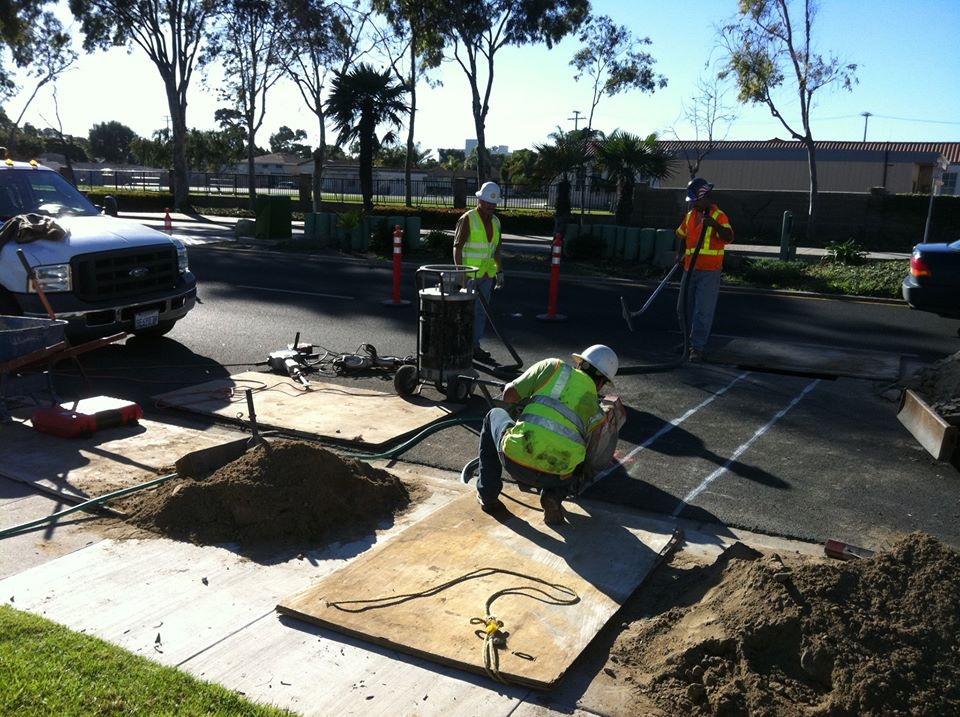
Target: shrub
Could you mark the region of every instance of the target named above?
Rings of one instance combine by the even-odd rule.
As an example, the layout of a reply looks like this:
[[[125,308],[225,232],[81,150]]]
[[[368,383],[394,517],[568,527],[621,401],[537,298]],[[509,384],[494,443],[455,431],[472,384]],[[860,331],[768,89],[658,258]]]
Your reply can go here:
[[[580,261],[595,261],[602,256],[604,248],[604,240],[598,231],[595,235],[592,231],[585,231],[567,246],[566,254],[571,260]]]
[[[371,217],[371,228],[369,245],[370,251],[379,256],[391,256],[393,248],[393,232],[386,218],[382,217]],[[406,244],[406,238],[403,243]]]
[[[447,233],[435,229],[430,231],[423,239],[423,245],[425,249],[429,254],[439,256],[452,256],[453,237]]]
[[[848,266],[858,265],[863,263],[867,255],[862,246],[857,240],[851,238],[842,242],[831,242],[827,244],[827,254],[830,261]]]

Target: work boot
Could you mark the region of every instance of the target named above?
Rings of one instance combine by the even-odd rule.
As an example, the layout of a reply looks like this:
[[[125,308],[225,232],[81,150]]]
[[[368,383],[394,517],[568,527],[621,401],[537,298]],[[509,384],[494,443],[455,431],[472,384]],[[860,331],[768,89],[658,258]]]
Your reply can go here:
[[[699,363],[703,362],[704,358],[703,350],[692,348],[691,347],[688,357],[689,362],[694,363]]]
[[[495,515],[506,511],[504,504],[497,498],[489,501],[485,501],[478,491],[476,495],[477,500],[483,512],[489,515]]]
[[[473,356],[473,360],[483,363],[492,363],[493,359],[492,354],[478,346],[474,349]]]
[[[548,493],[541,493],[540,500],[540,504],[544,514],[544,523],[547,525],[560,525],[565,522],[561,499],[555,495]]]

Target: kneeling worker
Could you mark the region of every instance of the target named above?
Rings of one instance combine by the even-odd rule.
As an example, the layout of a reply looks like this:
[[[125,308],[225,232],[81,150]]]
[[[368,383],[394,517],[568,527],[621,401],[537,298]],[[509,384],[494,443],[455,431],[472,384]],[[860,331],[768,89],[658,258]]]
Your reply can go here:
[[[516,422],[503,408],[490,409],[484,420],[479,447],[478,499],[485,513],[504,508],[498,497],[502,489],[502,473],[503,467],[519,483],[540,489],[545,523],[552,525],[564,522],[561,500],[569,493],[574,473],[585,462],[590,435],[606,420],[597,393],[605,384],[611,383],[618,370],[618,357],[612,349],[603,345],[593,345],[580,354],[574,354],[575,368],[556,358],[546,359],[535,364],[504,388],[503,400],[510,404],[527,401]]]

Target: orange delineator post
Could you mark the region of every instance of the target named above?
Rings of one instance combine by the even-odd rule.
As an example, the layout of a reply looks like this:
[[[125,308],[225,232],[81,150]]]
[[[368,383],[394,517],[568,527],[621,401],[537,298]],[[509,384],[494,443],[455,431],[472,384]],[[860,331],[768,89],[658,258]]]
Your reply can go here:
[[[169,212],[168,207],[165,211],[164,222],[164,226],[163,230],[168,233],[172,233],[173,228],[172,225],[172,219]]]
[[[545,321],[565,321],[567,316],[557,313],[557,309],[559,289],[560,267],[563,245],[563,234],[557,233],[554,237],[551,249],[551,274],[548,297],[548,306],[547,313],[538,315],[537,319]]]
[[[402,257],[403,230],[399,225],[395,225],[393,236],[393,275],[392,298],[388,300],[384,300],[383,304],[390,306],[406,306],[411,302],[401,299]]]

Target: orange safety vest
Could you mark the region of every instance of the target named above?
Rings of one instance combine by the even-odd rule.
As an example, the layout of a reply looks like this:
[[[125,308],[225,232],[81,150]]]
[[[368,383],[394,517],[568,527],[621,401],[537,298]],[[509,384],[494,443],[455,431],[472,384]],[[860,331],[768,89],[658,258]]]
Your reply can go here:
[[[707,228],[702,248],[697,258],[696,269],[704,271],[717,271],[723,269],[724,248],[728,242],[723,242],[713,228]],[[697,210],[690,210],[676,231],[677,235],[685,240],[686,249],[684,260],[684,269],[689,270],[692,256],[699,241],[702,227],[702,213]],[[724,227],[731,228],[727,215],[714,204],[710,206],[709,212],[712,218]]]

